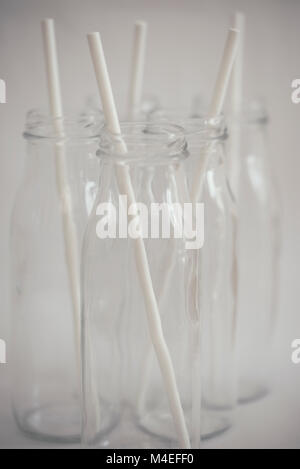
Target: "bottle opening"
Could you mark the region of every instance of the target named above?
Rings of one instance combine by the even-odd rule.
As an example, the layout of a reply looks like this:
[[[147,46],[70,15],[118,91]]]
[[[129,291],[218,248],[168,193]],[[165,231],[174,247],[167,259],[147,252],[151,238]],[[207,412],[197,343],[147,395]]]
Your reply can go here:
[[[203,114],[191,112],[184,109],[161,109],[151,113],[150,118],[151,122],[168,122],[173,123],[182,127],[184,131],[184,133],[189,145],[191,140],[196,144],[205,144],[213,141],[226,139],[227,135],[227,130],[224,117],[222,114],[217,116],[210,117]]]
[[[187,154],[186,150],[187,146],[183,130],[180,126],[168,124],[160,124],[144,122],[126,122],[121,124],[121,135],[114,135],[105,125],[101,133],[100,144],[98,155],[101,158],[113,158],[123,164],[136,162],[150,164],[167,162],[170,160],[184,158]]]
[[[78,139],[88,139],[99,138],[104,122],[103,116],[100,112],[96,113],[94,112],[70,113],[58,118],[53,118],[39,110],[34,109],[27,113],[25,129],[24,134],[24,138],[29,139],[48,139],[55,140]]]

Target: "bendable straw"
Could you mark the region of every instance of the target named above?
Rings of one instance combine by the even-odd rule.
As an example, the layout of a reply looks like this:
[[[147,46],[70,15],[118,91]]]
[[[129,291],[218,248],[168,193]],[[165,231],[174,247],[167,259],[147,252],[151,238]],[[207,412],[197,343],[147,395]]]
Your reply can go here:
[[[160,316],[151,277],[147,256],[143,239],[139,236],[134,242],[136,265],[144,298],[150,335],[157,357],[169,402],[170,408],[179,442],[180,447],[185,448],[190,448],[190,442],[179,394],[172,362],[167,345],[164,338]],[[112,91],[102,45],[99,33],[89,33],[88,38],[90,50],[103,107],[104,114],[108,128],[112,134],[121,137],[121,131],[117,112]],[[117,166],[116,172],[120,193],[126,194],[130,204],[135,204],[135,197],[128,166]],[[126,155],[127,149],[125,142],[120,137],[118,147],[119,155]]]
[[[215,86],[211,104],[209,111],[208,117],[212,118],[218,115],[222,112],[232,70],[238,47],[239,31],[236,29],[229,29],[227,38]],[[209,158],[210,150],[209,147],[203,154],[197,169],[191,193],[192,202],[197,203],[200,197],[202,191],[203,181]]]
[[[140,108],[142,96],[143,81],[144,73],[144,69],[146,48],[147,28],[147,23],[143,21],[137,21],[135,25],[132,64],[129,93],[128,108],[128,115],[130,120],[135,119]]]
[[[68,183],[66,162],[65,159],[65,150],[63,142],[56,142],[55,147],[55,164],[57,188],[62,211],[62,217],[65,254],[71,294],[74,324],[75,343],[77,358],[78,372],[80,369],[80,283],[79,266],[78,245],[74,220],[71,193]],[[63,109],[61,95],[57,54],[54,21],[53,19],[45,19],[41,22],[45,56],[49,98],[50,107],[56,133],[58,139],[63,138],[64,134],[63,123]]]
[[[232,121],[230,140],[229,163],[229,177],[234,194],[237,196],[238,192],[239,157],[240,149],[240,130],[238,126],[238,121],[242,108],[243,86],[243,65],[244,55],[243,51],[244,49],[245,15],[240,12],[235,12],[233,19],[233,27],[240,31],[239,49],[233,67],[231,79],[231,95],[230,110]]]

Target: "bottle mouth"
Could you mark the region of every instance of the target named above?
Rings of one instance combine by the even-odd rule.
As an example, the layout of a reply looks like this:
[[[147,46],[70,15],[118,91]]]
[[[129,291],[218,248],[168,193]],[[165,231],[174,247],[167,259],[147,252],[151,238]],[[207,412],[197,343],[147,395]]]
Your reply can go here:
[[[227,130],[224,116],[221,114],[217,116],[209,116],[187,111],[183,109],[161,109],[151,113],[150,118],[151,122],[166,122],[173,123],[182,127],[184,131],[184,134],[188,142],[192,140],[195,144],[197,142],[202,145],[214,141],[223,140],[227,138]]]
[[[99,151],[96,154],[102,159],[109,159],[124,164],[131,163],[148,164],[165,163],[174,160],[183,158],[187,156],[187,145],[183,130],[180,126],[171,124],[159,124],[148,122],[125,122],[120,124],[121,130],[121,134],[117,135],[111,132],[107,126],[103,127],[101,134]]]
[[[95,139],[99,137],[104,124],[104,119],[101,112],[92,112],[70,113],[58,118],[54,118],[39,110],[33,109],[27,113],[25,129],[23,135],[25,139],[65,140],[72,139],[84,140],[85,139]]]

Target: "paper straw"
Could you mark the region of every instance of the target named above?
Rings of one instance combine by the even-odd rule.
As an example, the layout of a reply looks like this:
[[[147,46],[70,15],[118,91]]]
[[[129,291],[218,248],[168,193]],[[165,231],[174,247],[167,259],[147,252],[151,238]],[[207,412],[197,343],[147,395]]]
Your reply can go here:
[[[71,194],[67,179],[67,170],[65,158],[65,150],[63,142],[57,142],[55,146],[55,164],[57,188],[62,210],[62,217],[65,253],[72,303],[73,317],[78,370],[80,370],[80,285],[79,265],[78,245],[74,220]],[[48,84],[49,102],[55,129],[58,138],[62,138],[64,134],[63,124],[62,120],[63,114],[59,75],[54,23],[54,19],[45,19],[41,22]]]
[[[226,95],[234,61],[237,53],[238,45],[239,31],[236,29],[229,29],[221,63],[218,74],[215,86],[212,100],[208,115],[209,118],[213,118],[221,113],[223,108]],[[191,194],[192,201],[195,203],[199,200],[202,190],[203,181],[209,157],[210,150],[208,149],[203,154],[198,166],[192,189]]]
[[[171,412],[180,447],[185,448],[190,448],[190,442],[176,381],[174,370],[168,348],[164,338],[158,306],[153,287],[147,256],[143,239],[139,236],[134,242],[136,265],[144,298],[150,335],[157,357],[169,402]],[[89,33],[88,40],[96,77],[102,102],[103,109],[108,129],[117,136],[121,136],[121,131],[118,117],[110,82],[102,45],[99,33]],[[135,197],[128,166],[117,166],[117,177],[120,193],[126,194],[130,204],[135,204]],[[127,149],[125,142],[120,138],[118,148],[120,155],[126,155]]]
[[[141,414],[145,409],[146,398],[147,394],[147,390],[149,386],[149,381],[151,377],[151,372],[153,364],[154,352],[152,344],[150,339],[149,339],[146,347],[144,356],[142,362],[140,373],[140,384],[138,388],[136,401],[137,403],[138,413]],[[162,270],[164,273],[157,295],[157,299],[158,305],[162,304],[165,298],[165,294],[171,278],[172,269],[174,265],[173,257],[173,249],[170,249],[169,254],[164,263]],[[170,243],[174,242],[174,238],[169,240]]]
[[[128,116],[130,120],[135,119],[140,108],[142,96],[143,80],[144,73],[145,55],[146,49],[147,27],[147,23],[143,21],[138,21],[135,23],[134,40],[133,49],[132,64],[130,82],[128,105]]]
[[[245,15],[240,12],[235,12],[233,19],[233,27],[240,31],[240,36],[238,52],[234,64],[231,77],[231,89],[230,112],[232,120],[232,125],[230,129],[229,170],[229,177],[234,194],[237,196],[238,190],[239,164],[240,142],[240,132],[238,120],[242,109],[243,91],[243,66],[245,23]]]

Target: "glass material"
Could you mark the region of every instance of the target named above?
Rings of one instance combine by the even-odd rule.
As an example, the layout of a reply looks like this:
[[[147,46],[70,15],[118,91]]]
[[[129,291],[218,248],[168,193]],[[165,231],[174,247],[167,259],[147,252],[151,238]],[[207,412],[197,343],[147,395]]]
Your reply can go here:
[[[58,195],[56,167],[56,147],[64,148],[64,160],[67,168],[68,184],[65,193],[72,199],[74,220],[79,250],[89,213],[93,205],[98,177],[99,163],[95,155],[98,146],[101,122],[92,117],[85,116],[61,119],[65,134],[60,140],[56,137],[53,120],[33,110],[28,114],[24,136],[27,143],[27,154],[24,174],[15,201],[12,217],[11,231],[12,297],[12,348],[11,357],[13,410],[17,423],[22,430],[37,438],[60,442],[79,441],[80,430],[79,393],[80,368],[75,350],[73,311],[66,260],[63,230],[62,201]]]

